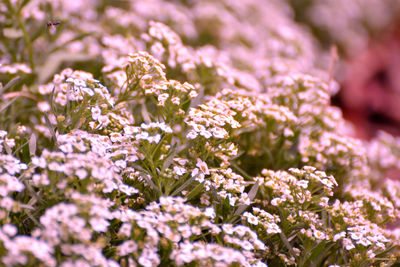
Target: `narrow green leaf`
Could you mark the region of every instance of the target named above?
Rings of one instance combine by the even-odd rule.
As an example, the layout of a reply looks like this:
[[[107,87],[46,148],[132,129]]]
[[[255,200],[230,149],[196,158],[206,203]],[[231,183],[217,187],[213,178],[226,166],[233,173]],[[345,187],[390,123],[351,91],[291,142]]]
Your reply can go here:
[[[257,194],[259,186],[257,181],[252,187],[250,191],[249,192],[248,196],[251,202]],[[241,214],[246,210],[249,205],[241,204],[240,204],[236,211],[235,210],[234,216],[237,216]]]
[[[9,89],[13,86],[16,85],[14,84],[20,80],[20,76],[17,76],[15,77],[8,82],[4,87],[0,88],[0,96]]]
[[[194,176],[189,179],[178,188],[170,195],[173,196],[174,196],[178,194],[191,184],[192,184],[196,177],[197,176]]]
[[[0,108],[0,112],[2,112],[9,106],[14,102],[16,101],[16,100],[19,96],[16,97],[6,103],[3,104]]]
[[[313,261],[320,255],[326,246],[326,243],[322,241],[323,242],[321,242],[314,246],[314,248],[312,248],[312,251],[309,257],[308,256],[308,261],[312,262]]]
[[[249,192],[248,196],[251,202],[254,199],[258,191],[259,185],[257,180],[255,183],[256,184],[254,184]]]
[[[293,257],[297,258],[292,246],[291,246],[289,241],[286,236],[282,231],[280,234],[281,239],[286,247],[289,251],[289,252]]]
[[[201,183],[199,184],[186,196],[187,200],[190,200],[197,196],[203,189],[204,185]]]
[[[51,110],[54,116],[58,116],[57,115],[54,105],[54,97],[55,87],[54,85],[51,93],[50,96],[50,104]]]
[[[150,187],[153,187],[151,188],[160,194],[160,192],[158,188],[148,176],[147,174],[143,173],[141,173],[141,177],[146,181],[149,186],[150,184]]]
[[[24,7],[31,1],[29,0],[23,0],[18,9],[18,11],[19,13],[22,9]]]
[[[53,141],[56,143],[57,143],[57,138],[53,127],[47,115],[48,114],[44,114],[45,121],[47,125],[47,126],[49,129],[52,136]]]
[[[323,243],[322,249],[323,248],[324,248],[322,252],[321,249],[322,248],[318,248],[314,249],[310,258],[312,257],[313,258],[311,261],[312,266],[319,266],[321,265],[321,261],[327,256],[327,253],[332,253],[331,249],[335,244],[335,243],[328,245],[327,245],[323,242],[322,242],[319,244]],[[316,260],[315,258],[316,256]],[[316,250],[318,251],[315,251]]]
[[[34,134],[32,134],[29,140],[29,152],[31,156],[34,156],[36,152],[37,145],[36,140],[36,135]]]
[[[179,138],[172,146],[169,153],[167,154],[166,158],[163,163],[162,169],[163,171],[170,167],[175,156],[178,153],[177,148],[179,146],[180,142]]]
[[[385,250],[379,253],[377,253],[375,257],[382,257],[387,255],[388,253],[389,252],[394,249],[396,248],[400,248],[399,247],[398,245],[393,245],[389,247]]]
[[[3,143],[2,143],[8,155],[12,155],[12,151],[10,147],[5,140]]]

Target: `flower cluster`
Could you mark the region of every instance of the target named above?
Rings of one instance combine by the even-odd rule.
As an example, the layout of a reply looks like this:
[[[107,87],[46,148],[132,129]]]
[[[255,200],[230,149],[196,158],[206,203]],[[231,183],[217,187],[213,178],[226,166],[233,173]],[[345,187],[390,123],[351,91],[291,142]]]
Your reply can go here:
[[[324,66],[309,32],[293,20],[292,1],[259,0],[177,1],[154,0],[109,2],[105,1],[28,0],[24,1],[5,0],[0,3],[1,53],[0,70],[0,261],[7,266],[244,266],[351,266],[388,265],[400,260],[398,228],[388,226],[400,218],[400,184],[394,180],[381,181],[390,169],[400,167],[400,140],[382,132],[373,141],[363,142],[349,135],[340,110],[330,105],[330,98],[338,89],[330,74],[316,66]]]
[[[161,197],[159,203],[153,202],[148,205],[144,211],[136,212],[127,212],[123,210],[117,211],[113,214],[123,222],[118,232],[120,236],[127,239],[117,249],[118,255],[143,266],[152,266],[161,262],[157,252],[160,246],[164,249],[168,248],[172,249],[169,259],[179,266],[186,263],[195,262],[209,264],[231,264],[236,262],[243,266],[249,266],[250,262],[258,262],[251,251],[265,250],[265,245],[259,240],[254,232],[245,226],[233,226],[229,224],[225,224],[219,227],[210,220],[216,215],[212,208],[207,208],[203,211],[196,207],[185,204],[183,198]],[[212,239],[219,240],[223,243],[206,243],[201,239],[205,239],[204,233],[208,233]],[[245,250],[244,253],[229,247],[230,246]],[[225,257],[223,253],[231,253],[232,257]],[[190,239],[197,240],[191,243]]]

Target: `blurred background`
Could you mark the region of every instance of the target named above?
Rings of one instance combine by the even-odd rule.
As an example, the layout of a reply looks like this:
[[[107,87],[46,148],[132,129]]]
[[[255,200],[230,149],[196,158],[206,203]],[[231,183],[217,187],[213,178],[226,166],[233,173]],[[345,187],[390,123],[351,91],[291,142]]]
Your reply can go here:
[[[369,139],[375,136],[378,130],[383,130],[395,135],[400,135],[400,14],[399,10],[400,1],[359,0],[355,1],[335,0],[316,1],[308,0],[290,0],[291,4],[295,13],[295,19],[299,22],[307,25],[324,49],[328,50],[331,45],[337,46],[340,60],[334,69],[334,77],[339,81],[341,89],[333,98],[333,104],[341,107],[345,117],[355,125],[355,135],[360,138]]]

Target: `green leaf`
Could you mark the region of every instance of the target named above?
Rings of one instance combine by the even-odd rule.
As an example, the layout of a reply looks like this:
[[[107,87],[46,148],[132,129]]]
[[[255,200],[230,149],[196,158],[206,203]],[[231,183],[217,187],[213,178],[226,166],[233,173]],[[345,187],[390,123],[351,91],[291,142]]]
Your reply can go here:
[[[56,137],[54,129],[47,115],[48,114],[44,114],[45,121],[47,126],[49,129],[52,136],[53,141],[56,143],[57,143],[57,137]]]
[[[147,174],[143,173],[141,173],[141,177],[147,182],[150,187],[158,193],[160,194],[160,192],[158,188],[148,176]]]
[[[15,77],[8,82],[4,87],[0,88],[0,96],[9,89],[15,85],[15,83],[19,81],[20,80],[20,76],[17,76]]]
[[[199,184],[186,196],[187,200],[190,200],[197,196],[200,192],[202,192],[204,185],[201,183]]]
[[[165,159],[163,163],[162,169],[163,171],[170,167],[170,166],[172,163],[174,157],[178,152],[176,148],[179,146],[180,142],[180,141],[178,138],[177,140],[172,146]]]
[[[18,11],[19,13],[22,9],[23,8],[31,1],[29,0],[23,0],[18,9]]]
[[[173,196],[174,196],[178,194],[191,184],[193,183],[196,177],[197,176],[194,176],[189,179],[178,188],[170,195]]]
[[[250,202],[253,200],[257,193],[259,186],[257,181],[252,187],[250,191],[249,192],[248,197],[249,195]],[[235,210],[234,216],[237,216],[241,214],[246,210],[249,205],[241,204],[240,204],[236,211]]]
[[[29,150],[30,156],[34,156],[36,152],[37,145],[36,140],[36,135],[34,134],[32,134],[29,140]]]
[[[11,100],[7,102],[2,105],[1,104],[0,111],[1,112],[2,112],[9,106],[14,102],[16,101],[16,99],[20,96],[18,96],[16,97]]]
[[[7,143],[8,142],[3,141],[5,142],[2,143],[8,155],[12,155],[12,151],[10,147]]]
[[[335,243],[333,243],[329,245],[328,246],[326,242],[322,241],[312,249],[312,252],[310,256],[306,261],[311,263],[311,266],[319,266],[321,261],[325,257],[328,252],[330,252],[331,248],[337,244]]]
[[[326,244],[325,242],[321,242],[319,243],[315,246],[314,247],[312,250],[312,252],[310,256],[308,257],[308,261],[312,262],[313,261],[320,255],[326,246]]]
[[[400,248],[399,247],[398,245],[393,245],[389,247],[385,250],[381,252],[376,254],[375,256],[376,258],[380,257],[387,256],[390,251],[396,248]]]
[[[293,257],[297,258],[292,246],[291,245],[285,234],[282,232],[280,232],[280,235],[281,239],[286,247],[289,251],[289,252]]]

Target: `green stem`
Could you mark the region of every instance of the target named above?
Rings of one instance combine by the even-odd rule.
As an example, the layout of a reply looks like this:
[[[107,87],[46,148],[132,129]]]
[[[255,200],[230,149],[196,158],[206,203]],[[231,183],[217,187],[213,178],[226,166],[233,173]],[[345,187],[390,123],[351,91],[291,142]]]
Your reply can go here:
[[[18,23],[21,28],[23,35],[28,51],[29,61],[32,71],[34,71],[35,66],[33,58],[33,49],[31,41],[26,29],[25,24],[25,23],[20,15],[20,13],[16,14],[16,15],[18,18]]]

